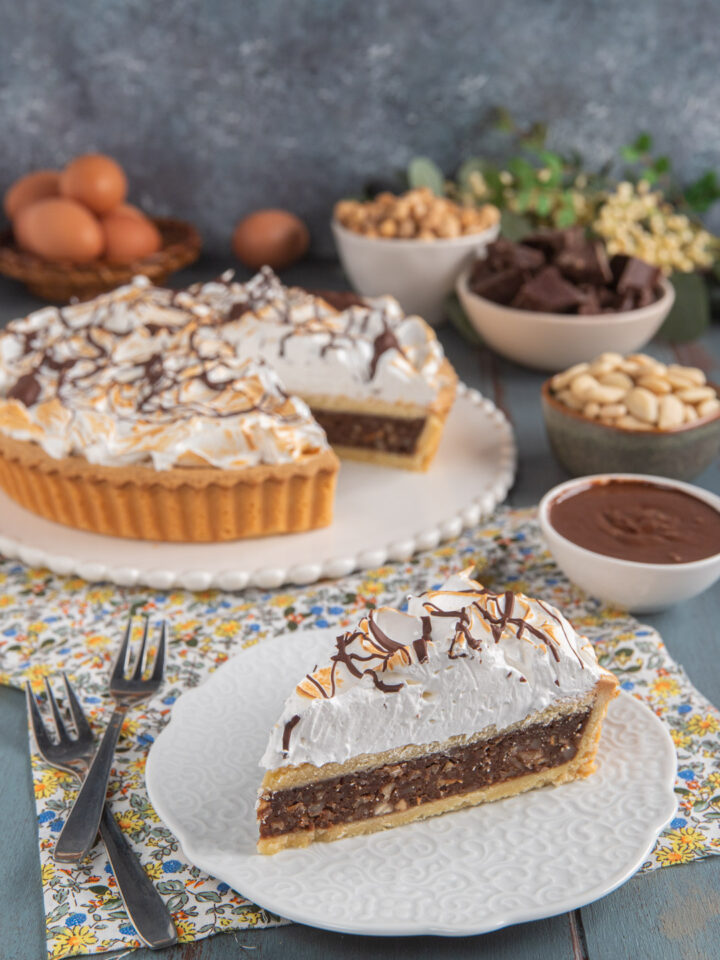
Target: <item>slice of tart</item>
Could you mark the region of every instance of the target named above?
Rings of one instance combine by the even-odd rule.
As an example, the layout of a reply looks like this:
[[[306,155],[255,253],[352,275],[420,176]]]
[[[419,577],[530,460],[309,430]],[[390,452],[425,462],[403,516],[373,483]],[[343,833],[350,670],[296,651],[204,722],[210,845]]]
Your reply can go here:
[[[213,282],[191,287],[188,292],[197,302],[208,305],[221,320],[223,338],[234,345],[239,356],[260,356],[273,366],[288,389],[306,401],[337,453],[343,457],[417,470],[427,470],[436,452],[455,396],[457,377],[431,327],[418,316],[407,316],[392,296],[369,299],[328,294],[326,299],[297,288],[284,288],[269,268],[265,268],[246,284],[236,283],[229,273]]]
[[[51,520],[101,534],[170,541],[216,541],[306,530],[330,524],[339,462],[305,403],[287,392],[276,372],[261,359],[240,356],[220,335],[212,311],[186,296],[139,281],[89,302],[58,310],[50,307],[10,324],[0,336],[0,487],[23,506]]]
[[[370,612],[354,630],[338,636],[324,661],[299,681],[271,734],[261,765],[266,769],[257,806],[260,853],[271,854],[286,848],[362,834],[592,774],[605,709],[619,687],[615,678],[598,664],[592,645],[553,606],[520,594],[490,592],[464,572],[451,578],[443,587],[409,599],[406,613],[386,606]]]

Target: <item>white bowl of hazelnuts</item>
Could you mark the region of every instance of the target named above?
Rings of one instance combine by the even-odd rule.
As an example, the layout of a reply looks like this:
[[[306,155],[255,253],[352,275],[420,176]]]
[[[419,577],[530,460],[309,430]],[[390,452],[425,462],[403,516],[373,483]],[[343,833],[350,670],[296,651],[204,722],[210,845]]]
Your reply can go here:
[[[447,198],[437,196],[425,188],[419,188],[398,196],[385,192],[369,202],[345,200],[336,204],[334,217],[331,224],[342,266],[351,284],[360,295],[370,297],[389,294],[395,296],[407,313],[419,315],[435,326],[443,320],[445,301],[459,275],[467,265],[483,254],[486,248],[498,236],[500,215],[495,206],[463,207]]]

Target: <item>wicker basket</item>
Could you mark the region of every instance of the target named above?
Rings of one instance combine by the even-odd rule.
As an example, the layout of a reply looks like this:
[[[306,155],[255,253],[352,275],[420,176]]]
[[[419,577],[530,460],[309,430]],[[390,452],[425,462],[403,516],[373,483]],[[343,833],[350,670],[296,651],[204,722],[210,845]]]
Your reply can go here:
[[[200,235],[190,223],[170,218],[151,218],[162,237],[162,247],[157,253],[129,264],[119,265],[100,260],[87,264],[75,264],[67,262],[48,262],[33,254],[20,250],[15,244],[10,229],[0,235],[0,273],[23,282],[31,293],[48,301],[66,303],[73,299],[85,300],[129,282],[136,275],[143,274],[157,284],[163,284],[170,274],[194,262],[199,256],[201,245]]]

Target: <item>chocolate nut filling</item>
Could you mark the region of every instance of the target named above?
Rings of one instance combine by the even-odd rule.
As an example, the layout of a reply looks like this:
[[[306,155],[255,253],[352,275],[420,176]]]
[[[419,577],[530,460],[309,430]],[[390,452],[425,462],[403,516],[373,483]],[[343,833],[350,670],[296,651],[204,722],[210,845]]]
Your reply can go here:
[[[417,441],[426,422],[423,418],[411,419],[377,415],[361,414],[313,409],[312,414],[325,431],[330,444],[371,449],[388,452],[411,454],[415,452]]]
[[[561,717],[548,724],[537,724],[515,732],[400,763],[391,764],[285,790],[262,793],[258,809],[261,838],[366,819],[404,810],[427,802],[473,791],[527,774],[562,765],[574,758],[590,714],[589,710]]]

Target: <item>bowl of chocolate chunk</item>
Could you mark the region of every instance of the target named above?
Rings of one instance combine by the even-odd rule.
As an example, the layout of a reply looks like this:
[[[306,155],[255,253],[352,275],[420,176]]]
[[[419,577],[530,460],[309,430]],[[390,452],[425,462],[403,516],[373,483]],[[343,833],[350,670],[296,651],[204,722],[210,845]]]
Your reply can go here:
[[[631,256],[617,255],[608,257],[603,241],[587,237],[581,227],[535,233],[516,243],[502,237],[488,246],[484,257],[465,269],[458,278],[456,290],[469,320],[488,345],[499,354],[525,366],[554,372],[605,351],[636,352],[655,335],[674,303],[674,289],[659,269]]]
[[[613,605],[636,612],[654,612],[690,599],[713,585],[720,577],[720,497],[698,487],[666,478],[649,478],[638,474],[615,473],[584,477],[558,485],[546,494],[539,506],[539,518],[543,535],[556,562],[566,576],[589,594]]]
[[[607,471],[626,471],[689,480],[698,475],[720,456],[720,398],[717,387],[707,381],[704,371],[694,367],[664,363],[646,354],[621,355],[607,351],[591,361],[574,365],[545,381],[541,393],[543,414],[550,444],[559,462],[574,476]]]
[[[445,302],[461,270],[483,252],[498,235],[500,214],[496,206],[466,207],[446,197],[437,196],[429,188],[415,188],[398,196],[387,191],[368,201],[342,200],[335,205],[332,229],[342,266],[354,289],[363,296],[370,297],[390,294],[396,297],[406,313],[419,315],[434,326],[443,320]]]

